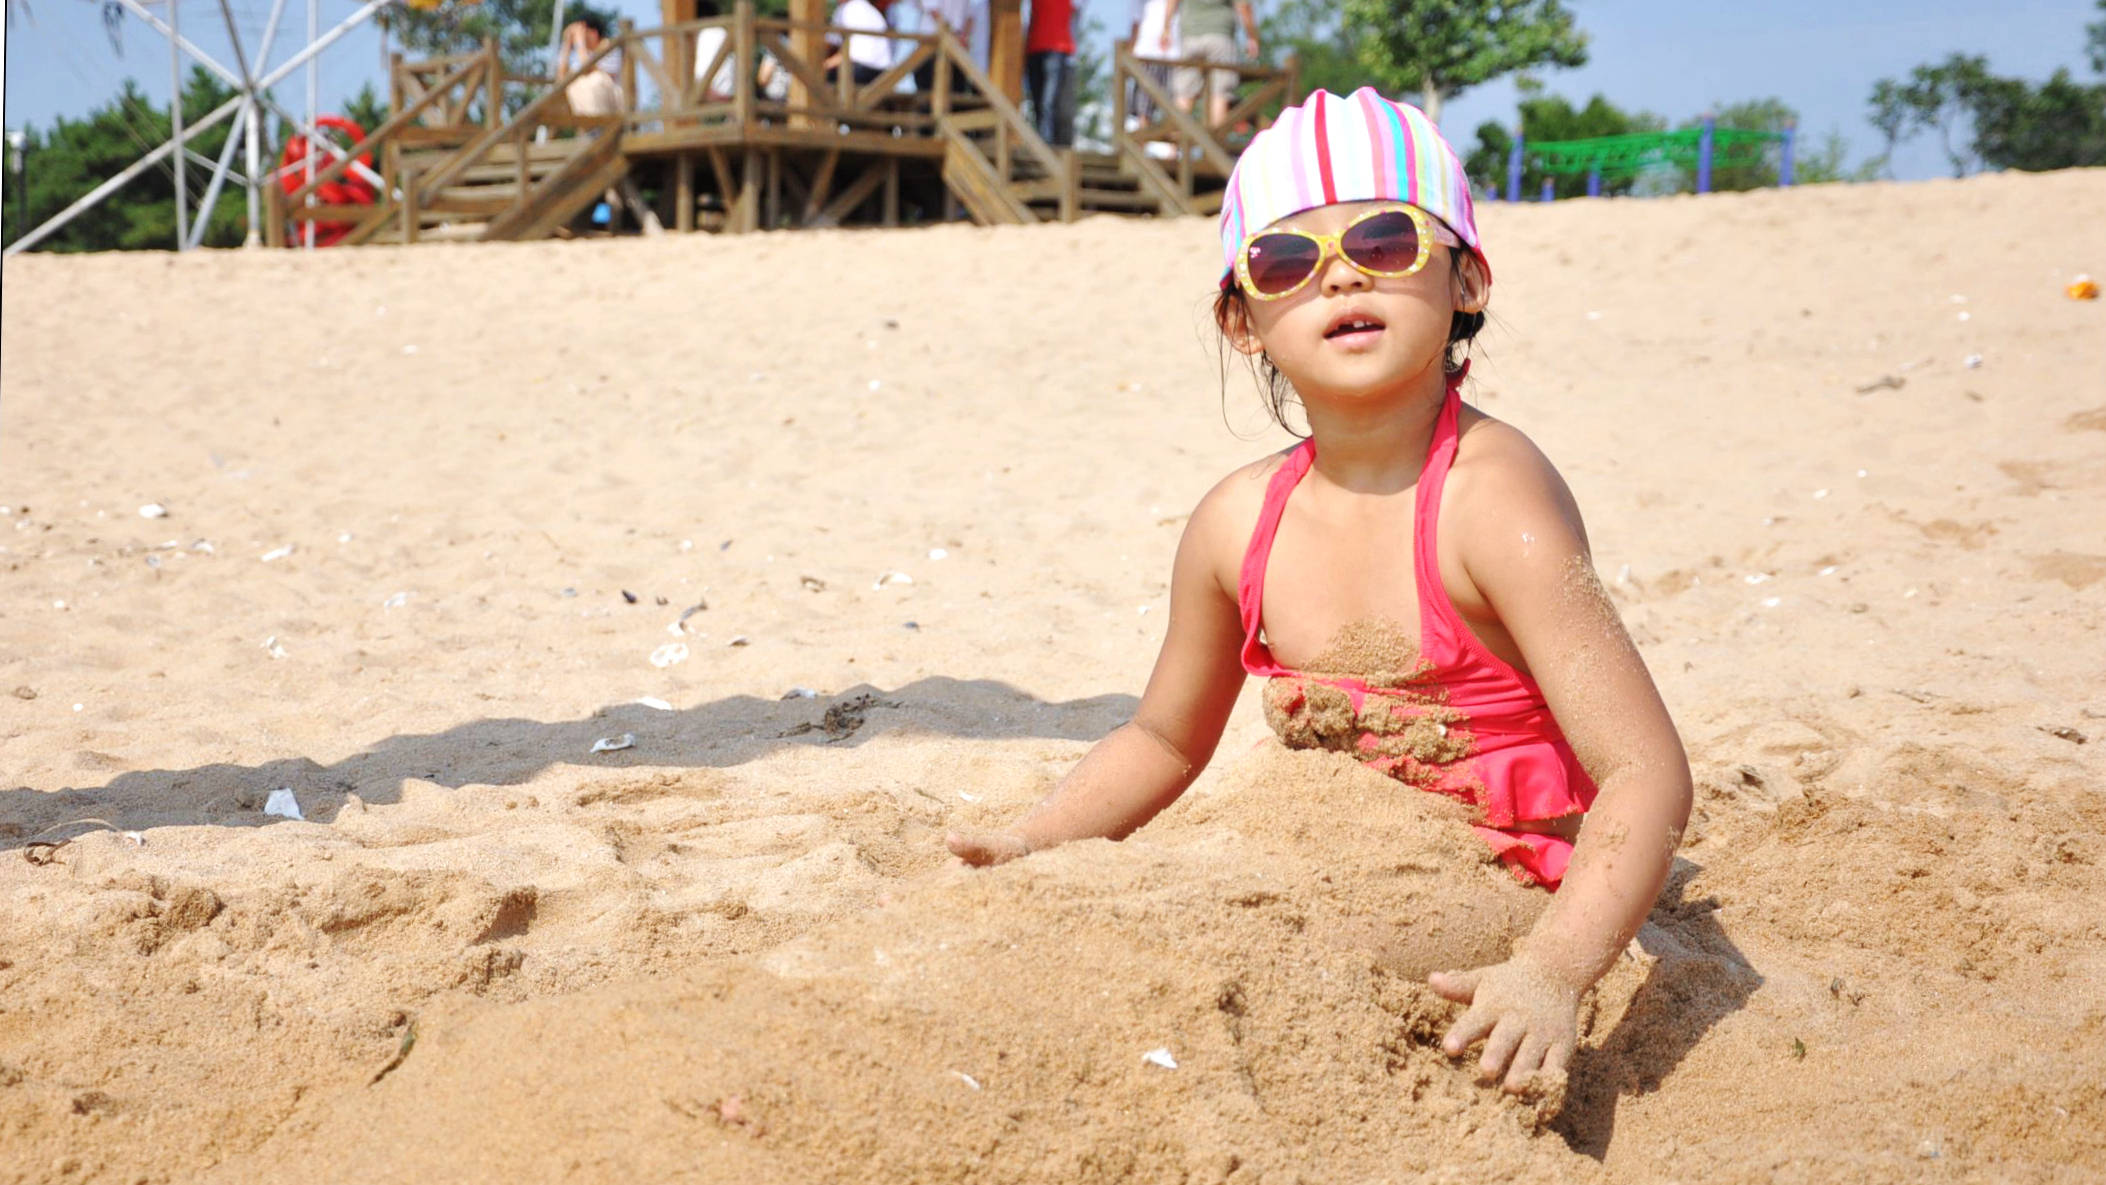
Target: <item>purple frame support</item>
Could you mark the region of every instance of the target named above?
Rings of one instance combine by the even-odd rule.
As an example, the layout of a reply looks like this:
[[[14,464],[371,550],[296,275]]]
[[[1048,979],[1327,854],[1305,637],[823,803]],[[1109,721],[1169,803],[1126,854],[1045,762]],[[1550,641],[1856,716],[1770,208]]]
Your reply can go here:
[[[1547,203],[1554,201],[1555,197],[1554,178],[1545,175],[1540,194],[1540,201]]]
[[[1715,126],[1715,116],[1707,112],[1703,118],[1697,165],[1696,192],[1700,194],[1708,193],[1711,189]]]
[[[1517,203],[1520,199],[1520,192],[1525,144],[1525,139],[1518,128],[1510,150],[1507,165],[1506,201]]]
[[[1788,123],[1782,133],[1779,181],[1780,187],[1791,187],[1794,183],[1794,153],[1796,129],[1796,123]]]
[[[1587,195],[1591,197],[1599,197],[1601,193],[1601,172],[1599,164],[1589,170],[1588,178]]]

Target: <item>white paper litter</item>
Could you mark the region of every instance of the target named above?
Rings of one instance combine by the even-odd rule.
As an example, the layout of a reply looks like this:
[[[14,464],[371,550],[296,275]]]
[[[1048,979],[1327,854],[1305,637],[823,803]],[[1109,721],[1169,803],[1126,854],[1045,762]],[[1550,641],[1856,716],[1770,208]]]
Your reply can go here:
[[[1978,353],[1966,355],[1963,359],[1963,366],[1968,369],[1976,369],[1982,366],[1984,360],[1982,355]]]
[[[410,595],[409,591],[399,591],[383,601],[383,609],[390,609],[402,607],[407,603]]]
[[[144,518],[155,519],[166,517],[168,513],[165,507],[157,503],[148,503],[139,507],[139,515]]]
[[[685,643],[671,642],[662,645],[653,650],[649,658],[652,665],[662,669],[685,661],[689,656],[689,648]]]
[[[278,642],[274,635],[265,640],[263,647],[271,659],[282,659],[287,657],[287,652]]]
[[[289,557],[294,551],[294,545],[287,544],[263,553],[260,558],[262,562],[267,563]]]
[[[601,738],[595,741],[590,751],[594,754],[624,750],[633,747],[635,739],[634,733],[625,733],[617,738]]]
[[[793,687],[783,695],[782,699],[807,699],[816,698],[818,693],[811,688],[801,687]]]
[[[1167,1047],[1151,1050],[1143,1055],[1143,1061],[1168,1069],[1173,1070],[1178,1069],[1178,1064]]]
[[[928,558],[933,561],[939,561],[947,558],[949,553],[945,548],[933,548],[928,553]]]
[[[292,788],[280,788],[270,791],[263,809],[265,814],[296,820],[305,820]]]
[[[913,580],[911,576],[903,572],[895,571],[889,571],[879,575],[873,585],[873,590],[881,589],[890,584],[912,584]]]
[[[639,705],[661,711],[669,711],[673,710],[669,702],[658,697],[639,697],[634,702]]]
[[[977,1091],[982,1089],[981,1084],[972,1076],[961,1071],[953,1070],[949,1072],[972,1089]]]

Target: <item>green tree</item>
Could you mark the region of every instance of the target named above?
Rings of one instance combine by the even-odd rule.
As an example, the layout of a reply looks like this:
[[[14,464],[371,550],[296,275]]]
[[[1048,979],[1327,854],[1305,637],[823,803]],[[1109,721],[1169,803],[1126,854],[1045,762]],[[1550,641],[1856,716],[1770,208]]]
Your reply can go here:
[[[48,131],[26,130],[20,195],[11,185],[0,224],[0,241],[12,243],[170,138],[173,126],[167,106],[155,106],[129,78],[114,98],[79,119],[58,118]],[[127,249],[171,249],[175,248],[174,163],[166,158],[39,243],[37,249],[64,251]],[[207,214],[205,245],[232,246],[241,244],[246,230],[246,202],[239,185],[228,185]],[[201,67],[195,67],[183,88],[185,121],[191,123],[233,97],[234,92]],[[190,150],[197,156],[216,159],[236,123],[230,118],[189,139]],[[196,218],[210,171],[194,157],[186,164],[187,209]]]
[[[1344,30],[1337,0],[1289,0],[1277,8],[1259,13],[1262,43],[1275,64],[1283,65],[1288,56],[1296,58],[1299,87],[1304,94],[1320,88],[1339,94],[1347,94],[1374,81],[1352,50]]]
[[[1869,98],[1872,122],[1888,137],[1888,148],[1917,133],[1934,129],[1956,177],[1983,167],[2034,170],[2106,165],[2106,82],[2083,84],[2062,68],[2040,85],[1992,74],[1984,57],[1954,53],[1942,62],[1917,66],[1904,81],[1878,79]],[[2106,18],[2086,26],[2085,52],[2095,70],[2106,75]],[[2106,0],[2098,0],[2098,10],[2106,15]]]
[[[1416,92],[1420,107],[1437,122],[1443,102],[1474,86],[1508,74],[1544,67],[1576,67],[1587,62],[1587,38],[1561,0],[1341,0],[1341,23],[1357,63],[1366,71],[1370,83],[1391,96]]]

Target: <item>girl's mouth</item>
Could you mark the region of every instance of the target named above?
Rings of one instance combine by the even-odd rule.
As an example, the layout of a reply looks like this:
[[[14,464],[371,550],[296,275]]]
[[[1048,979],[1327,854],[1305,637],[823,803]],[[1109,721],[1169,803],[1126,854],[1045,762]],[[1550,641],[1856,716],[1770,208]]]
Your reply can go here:
[[[1363,313],[1346,313],[1335,317],[1324,333],[1325,340],[1347,345],[1369,344],[1376,340],[1386,327],[1379,318]]]

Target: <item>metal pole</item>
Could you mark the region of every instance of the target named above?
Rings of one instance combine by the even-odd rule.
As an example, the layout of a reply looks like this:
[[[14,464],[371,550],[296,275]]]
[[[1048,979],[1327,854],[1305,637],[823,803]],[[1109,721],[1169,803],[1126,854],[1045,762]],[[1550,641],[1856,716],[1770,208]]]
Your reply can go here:
[[[192,249],[200,247],[209,225],[210,214],[214,207],[230,169],[232,156],[242,140],[231,128],[219,158],[215,165],[212,176],[199,207],[199,216],[193,219],[188,246]]]
[[[316,118],[318,111],[318,86],[317,59],[311,56],[306,63],[306,121],[309,128],[306,152],[304,156],[304,184],[311,186],[314,179],[316,157],[320,149]],[[307,0],[308,38],[311,44],[319,34],[319,0]],[[303,246],[310,251],[314,248],[315,224],[311,218],[303,221]],[[315,203],[311,193],[306,200],[309,207]]]
[[[1696,191],[1700,194],[1709,193],[1711,188],[1715,130],[1715,117],[1707,112],[1703,118],[1699,144],[1699,151],[1697,168]]]
[[[1522,176],[1525,138],[1517,128],[1510,151],[1508,161],[1506,201],[1518,203]]]
[[[245,112],[244,129],[248,226],[244,241],[245,248],[261,244],[260,186],[263,182],[260,175],[260,125],[261,113],[259,104],[252,102],[247,105]]]
[[[168,11],[170,44],[172,141],[180,146],[183,141],[181,52],[178,22],[178,0],[168,0]],[[178,151],[175,155],[173,175],[174,180],[176,251],[187,250],[186,214],[187,204],[186,152]]]
[[[1788,123],[1782,133],[1782,141],[1780,165],[1780,187],[1791,187],[1794,183],[1794,151],[1796,127],[1795,123]]]
[[[1554,201],[1555,197],[1554,186],[1554,179],[1547,174],[1543,179],[1540,200],[1546,203]]]
[[[6,247],[4,254],[11,256],[25,250],[44,239],[135,177],[158,164],[164,157],[175,151],[177,142],[172,138],[76,201],[31,232]],[[200,121],[185,127],[185,137],[194,137],[215,125],[243,104],[243,98],[231,98]]]
[[[1596,164],[1590,170],[1588,177],[1588,188],[1587,192],[1589,197],[1599,197],[1601,192],[1601,170],[1600,165]]]

